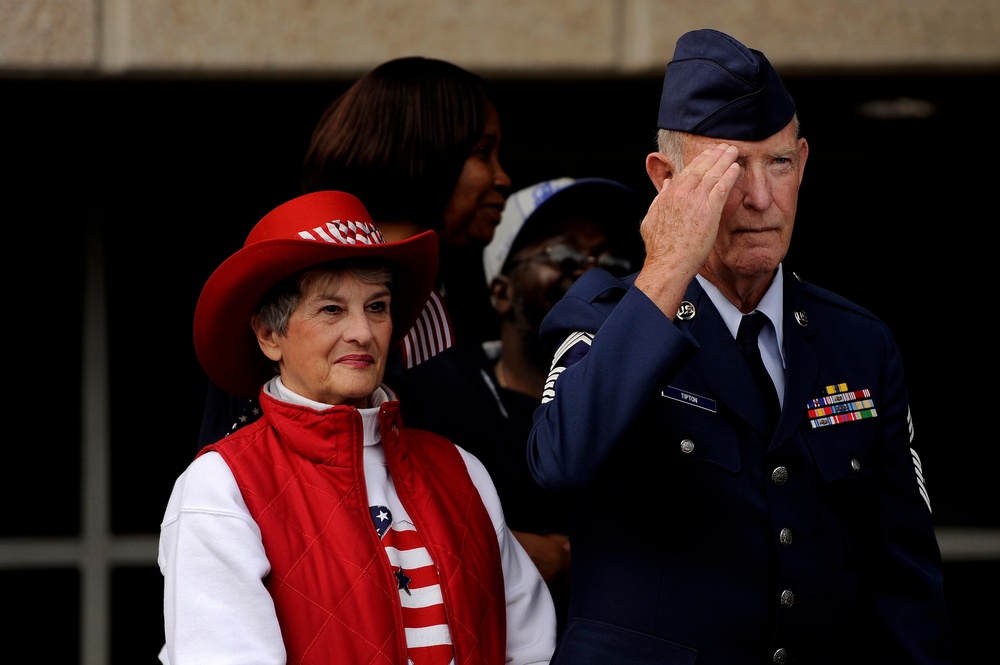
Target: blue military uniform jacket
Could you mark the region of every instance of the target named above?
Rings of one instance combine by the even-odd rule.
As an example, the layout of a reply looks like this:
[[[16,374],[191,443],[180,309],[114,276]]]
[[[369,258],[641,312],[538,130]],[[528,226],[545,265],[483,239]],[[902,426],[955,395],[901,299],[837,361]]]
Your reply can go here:
[[[552,663],[736,665],[754,663],[947,663],[951,655],[940,559],[918,455],[912,448],[912,430],[901,358],[887,326],[868,311],[826,290],[786,277],[783,297],[786,382],[782,415],[773,438],[768,438],[764,403],[731,333],[696,279],[688,288],[682,313],[672,323],[627,277],[625,281],[595,269],[584,274],[545,319],[540,334],[554,354],[553,369],[529,439],[529,463],[537,483],[575,498],[571,530],[573,573],[569,623]]]

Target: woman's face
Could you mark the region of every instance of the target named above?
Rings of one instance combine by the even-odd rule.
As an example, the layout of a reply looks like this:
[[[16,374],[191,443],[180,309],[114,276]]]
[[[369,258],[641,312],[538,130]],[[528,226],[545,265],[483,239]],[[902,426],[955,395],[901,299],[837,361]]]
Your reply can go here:
[[[269,331],[257,330],[260,347],[270,359],[278,363],[282,382],[287,388],[307,398],[330,405],[345,404],[362,408],[370,406],[370,397],[382,381],[392,333],[392,322],[390,316],[390,293],[387,285],[362,282],[349,273],[343,272],[337,280],[314,280],[300,299],[288,322],[285,336]]]
[[[483,135],[466,161],[444,213],[443,226],[439,233],[441,244],[454,248],[482,249],[489,244],[499,223],[511,185],[510,179],[499,162],[499,149],[501,141],[501,128],[499,115],[492,104],[488,104],[486,122]]]

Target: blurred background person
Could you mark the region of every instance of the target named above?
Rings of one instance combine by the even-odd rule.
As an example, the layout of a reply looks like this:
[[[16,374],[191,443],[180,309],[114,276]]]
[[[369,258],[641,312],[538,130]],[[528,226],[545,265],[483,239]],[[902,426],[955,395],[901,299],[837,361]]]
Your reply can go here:
[[[414,56],[391,60],[375,68],[330,104],[319,120],[306,153],[302,181],[303,192],[329,188],[352,192],[368,205],[373,219],[387,239],[400,239],[430,228],[438,233],[441,257],[434,295],[442,299],[452,328],[451,336],[485,339],[495,334],[494,320],[482,279],[481,251],[492,239],[512,184],[499,159],[502,131],[497,105],[484,78],[449,62],[426,57]],[[405,367],[415,366],[440,349],[442,343],[414,328],[405,344]],[[437,332],[439,323],[427,318],[427,327]]]
[[[443,434],[480,458],[492,476],[502,502],[507,522],[546,580],[556,604],[561,629],[568,605],[570,554],[565,507],[536,486],[527,467],[526,444],[534,410],[539,406],[551,359],[541,349],[537,332],[544,316],[581,274],[597,265],[623,276],[640,266],[642,252],[638,226],[646,207],[631,189],[615,181],[598,178],[560,178],[535,184],[512,194],[492,241],[483,253],[482,262],[493,305],[501,321],[499,339],[482,343],[460,339],[453,347],[407,373],[400,385],[404,416],[413,425]]]
[[[334,190],[351,192],[363,201],[383,236],[390,241],[400,240],[429,229],[438,232],[440,262],[434,286],[424,309],[387,367],[387,381],[391,386],[401,374],[452,345],[457,338],[466,337],[477,342],[495,337],[498,324],[483,277],[482,250],[492,239],[512,184],[499,159],[502,130],[497,105],[484,78],[449,62],[427,57],[412,56],[388,60],[365,74],[324,110],[313,132],[302,166],[301,191]],[[237,400],[210,385],[200,435],[201,446],[258,418],[260,410],[253,401]]]

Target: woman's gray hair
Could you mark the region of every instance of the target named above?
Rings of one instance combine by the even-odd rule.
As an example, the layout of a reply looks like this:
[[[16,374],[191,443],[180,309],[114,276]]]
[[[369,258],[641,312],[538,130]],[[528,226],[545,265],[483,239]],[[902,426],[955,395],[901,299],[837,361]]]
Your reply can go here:
[[[276,284],[262,299],[256,309],[253,317],[258,325],[281,336],[286,336],[290,318],[303,295],[316,285],[323,287],[335,287],[348,275],[366,284],[386,284],[392,290],[392,271],[383,261],[368,259],[340,259],[309,268],[293,275]]]

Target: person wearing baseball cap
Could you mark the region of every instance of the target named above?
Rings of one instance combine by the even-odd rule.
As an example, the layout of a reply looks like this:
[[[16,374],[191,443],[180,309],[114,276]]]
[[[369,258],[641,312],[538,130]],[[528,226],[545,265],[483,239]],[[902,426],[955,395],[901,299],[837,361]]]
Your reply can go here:
[[[638,267],[642,254],[638,226],[646,207],[634,190],[615,180],[593,177],[576,179],[565,177],[536,183],[515,193],[510,197],[493,239],[483,253],[484,270],[492,301],[501,321],[499,362],[495,368],[502,382],[539,399],[551,359],[539,346],[538,333],[543,317],[583,273],[594,267],[600,267],[618,276],[626,276]]]
[[[277,206],[254,226],[241,249],[224,261],[206,281],[194,312],[194,351],[210,380],[235,396],[258,399],[263,413],[257,421],[202,449],[176,482],[162,520],[158,560],[164,579],[164,643],[161,663],[220,662],[547,662],[555,644],[555,617],[551,597],[528,555],[505,526],[501,503],[487,471],[476,458],[441,436],[404,425],[395,393],[382,382],[387,360],[419,314],[435,280],[438,246],[435,232],[427,231],[396,242],[386,242],[359,199],[342,191],[316,191]]]
[[[639,271],[623,278],[600,268],[585,272],[545,317],[539,333],[552,367],[529,435],[527,459],[534,480],[546,491],[571,499],[572,582],[568,622],[552,658],[553,665],[872,663],[943,664],[953,660],[941,561],[920,454],[930,442],[916,440],[900,353],[886,324],[870,311],[785,269],[809,147],[799,130],[798,109],[769,58],[717,29],[698,29],[680,35],[664,77],[657,123],[657,150],[645,157],[646,172],[658,192],[639,226],[646,253]]]
[[[461,342],[407,374],[412,382],[401,385],[401,408],[408,424],[440,433],[483,460],[497,488],[507,522],[548,583],[554,599],[560,628],[564,625],[568,603],[570,572],[567,507],[536,487],[527,466],[525,447],[534,409],[540,401],[550,361],[538,344],[538,327],[549,309],[584,272],[599,266],[624,276],[638,266],[642,250],[637,228],[646,207],[638,195],[625,185],[610,179],[561,177],[536,183],[511,194],[493,238],[483,253],[483,267],[492,302],[501,320],[500,339],[482,344]]]

